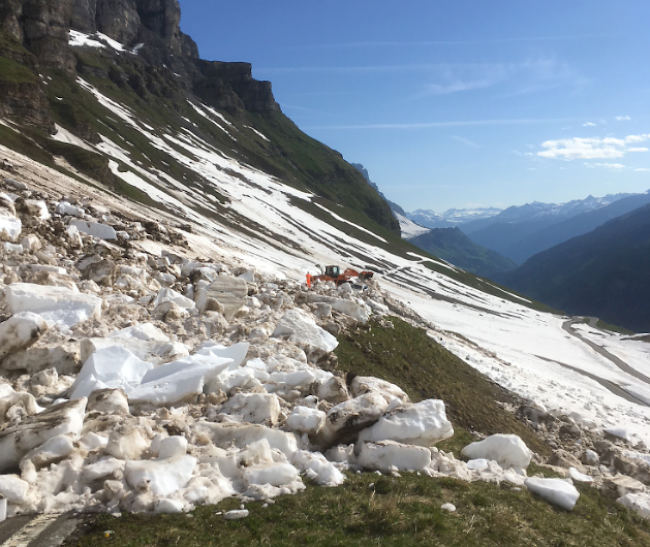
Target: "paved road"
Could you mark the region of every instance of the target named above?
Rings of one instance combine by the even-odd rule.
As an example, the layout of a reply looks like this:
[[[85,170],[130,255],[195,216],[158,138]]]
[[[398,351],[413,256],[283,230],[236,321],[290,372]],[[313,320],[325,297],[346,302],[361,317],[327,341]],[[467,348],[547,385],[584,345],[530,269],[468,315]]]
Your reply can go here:
[[[69,513],[64,514],[42,515],[21,515],[7,519],[0,524],[0,547],[60,547],[66,538],[71,535],[82,521],[82,517]]]
[[[646,402],[638,398],[633,394],[628,392],[625,388],[611,381],[607,380],[578,368],[559,361],[550,359],[537,355],[538,358],[548,362],[556,363],[562,367],[573,371],[579,374],[589,378],[600,384],[612,393],[630,402],[645,406],[650,407]]]
[[[622,360],[609,352],[600,346],[582,336],[581,334],[572,328],[573,325],[579,323],[583,323],[582,318],[575,318],[563,323],[562,327],[566,332],[580,340],[599,354],[607,359],[615,365],[622,371],[636,378],[649,385],[650,385],[650,378],[632,367]],[[597,318],[589,318],[590,322],[596,322]]]

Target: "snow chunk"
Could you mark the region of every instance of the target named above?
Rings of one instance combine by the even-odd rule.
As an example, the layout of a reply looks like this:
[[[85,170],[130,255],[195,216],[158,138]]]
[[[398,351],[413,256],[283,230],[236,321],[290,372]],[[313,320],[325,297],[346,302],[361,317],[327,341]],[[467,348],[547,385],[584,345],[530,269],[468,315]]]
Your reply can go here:
[[[295,467],[288,463],[275,463],[273,464],[264,464],[247,468],[244,472],[244,477],[249,484],[260,485],[270,484],[272,486],[279,487],[288,485],[299,479],[298,471]]]
[[[82,218],[85,216],[84,210],[80,207],[75,206],[66,201],[62,201],[57,205],[55,210],[57,214],[64,216],[64,215]]]
[[[229,358],[195,354],[186,358],[166,364],[150,370],[142,377],[142,383],[127,393],[130,403],[149,403],[157,405],[165,405],[178,403],[203,393],[205,384],[215,378],[233,362]]]
[[[15,314],[26,311],[38,314],[47,322],[70,327],[92,318],[100,319],[101,315],[102,299],[94,295],[77,292],[64,287],[45,286],[23,283],[15,283],[5,287],[5,295],[7,304],[11,313]]]
[[[30,312],[21,312],[14,315],[4,322],[0,323],[0,363],[4,357],[10,354],[26,348],[33,344],[48,328],[47,323],[40,316]]]
[[[82,340],[80,347],[80,356],[83,363],[97,350],[112,346],[119,345],[127,349],[140,359],[159,364],[174,359],[187,357],[189,352],[186,346],[180,343],[173,342],[159,329],[150,323],[143,323],[114,332],[107,338],[93,338]]]
[[[151,492],[157,496],[167,496],[186,486],[192,477],[197,461],[193,456],[180,456],[163,460],[152,460],[128,461],[125,466],[124,476],[128,484],[133,488],[140,488],[147,484]]]
[[[120,460],[112,457],[108,457],[100,460],[93,464],[85,466],[82,473],[83,480],[87,483],[91,483],[97,480],[104,479],[115,474],[116,472],[124,470],[126,464],[124,460]]]
[[[20,504],[25,502],[27,498],[29,488],[29,484],[15,475],[0,475],[0,496],[6,499],[7,502],[16,504]]]
[[[401,444],[393,441],[384,441],[376,443],[364,443],[362,447],[358,460],[359,465],[368,469],[379,470],[387,473],[395,470],[404,471],[420,471],[428,468],[431,462],[431,451],[425,447]]]
[[[245,509],[241,510],[232,510],[227,512],[223,515],[223,519],[228,520],[239,520],[245,518],[249,516],[249,511]]]
[[[317,434],[322,428],[325,422],[326,416],[325,412],[317,409],[303,406],[295,406],[292,411],[291,415],[287,418],[286,425],[290,430],[311,435]]]
[[[195,309],[195,303],[193,301],[174,290],[167,288],[163,288],[158,292],[152,304],[155,309],[159,305],[166,302],[172,302],[184,309]]]
[[[617,502],[635,512],[643,518],[648,519],[650,518],[650,495],[645,493],[628,493],[616,500]]]
[[[593,478],[585,474],[581,473],[574,467],[569,467],[569,477],[575,481],[589,483],[593,483]]]
[[[117,240],[117,235],[115,229],[110,226],[104,224],[76,219],[74,219],[70,222],[70,226],[74,226],[81,232],[103,240]]]
[[[330,487],[335,487],[345,482],[345,477],[337,467],[326,459],[322,454],[299,450],[293,455],[292,463],[297,467],[306,475],[308,479],[312,480],[321,486]]]
[[[31,460],[34,465],[38,468],[42,467],[61,460],[73,452],[74,446],[72,439],[66,435],[60,435],[47,440],[44,444],[28,453],[23,460]]]
[[[307,293],[307,301],[312,302],[324,302],[330,305],[333,309],[354,319],[362,323],[367,323],[370,315],[370,310],[363,300],[358,301],[321,295],[311,293]]]
[[[515,435],[509,435],[497,434],[489,437],[482,441],[473,443],[465,447],[462,451],[462,455],[468,458],[473,459],[483,458],[497,461],[501,467],[505,469],[509,468],[526,469],[530,463],[532,455],[530,451],[521,438]]]
[[[295,434],[286,432],[276,429],[269,428],[261,425],[244,423],[222,423],[200,422],[196,426],[196,432],[207,434],[216,446],[228,446],[233,445],[238,448],[245,448],[257,441],[266,440],[270,448],[278,450],[290,458],[298,449],[298,439]]]
[[[40,446],[48,440],[59,435],[68,435],[75,436],[81,433],[87,400],[83,398],[54,406],[36,415],[24,419],[17,425],[4,429],[0,434],[0,471],[14,467],[25,454],[36,447]]]
[[[453,429],[451,424],[447,419],[443,401],[430,399],[411,405],[396,409],[391,413],[381,417],[375,425],[361,432],[359,436],[359,441],[369,441],[373,442],[391,440],[401,443],[427,447],[433,446],[437,443],[453,436]]]
[[[529,478],[524,483],[531,492],[538,495],[549,502],[565,510],[570,511],[574,508],[576,503],[580,496],[579,492],[572,484],[560,479],[536,478]]]
[[[242,421],[253,423],[260,423],[267,422],[273,425],[277,423],[280,412],[280,403],[277,395],[266,393],[237,393],[222,406],[222,410],[230,414],[235,414],[241,416]]]
[[[92,354],[84,364],[73,385],[72,398],[76,398],[90,395],[94,390],[110,388],[119,388],[124,390],[127,395],[132,391],[134,387],[140,384],[147,372],[153,369],[153,364],[143,361],[124,348],[118,345],[114,345],[99,350]]]
[[[338,346],[338,342],[334,336],[317,325],[313,319],[304,312],[298,309],[293,309],[285,313],[278,323],[272,337],[287,336],[288,341],[292,343],[317,348],[327,352],[332,352]]]
[[[17,242],[22,230],[22,224],[21,220],[2,209],[0,209],[0,241],[4,239],[13,242]]]

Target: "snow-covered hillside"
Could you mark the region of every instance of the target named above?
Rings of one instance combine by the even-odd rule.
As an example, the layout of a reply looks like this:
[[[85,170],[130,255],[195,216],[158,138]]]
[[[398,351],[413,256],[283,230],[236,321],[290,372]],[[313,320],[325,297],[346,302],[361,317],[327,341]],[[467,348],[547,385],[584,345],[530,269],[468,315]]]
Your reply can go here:
[[[108,121],[119,120],[138,140],[138,148],[114,131],[100,132],[96,143],[59,128],[54,140],[108,157],[114,187],[99,182],[57,157],[58,167],[74,174],[70,176],[2,146],[0,210],[2,319],[0,326],[0,355],[5,380],[0,383],[0,417],[8,424],[0,432],[0,512],[84,510],[91,509],[178,512],[234,494],[261,501],[303,488],[301,474],[323,485],[339,485],[346,469],[375,469],[389,474],[404,470],[523,484],[531,453],[517,441],[498,439],[485,451],[469,449],[469,458],[497,460],[470,465],[437,451],[433,445],[453,434],[441,401],[412,404],[399,387],[373,378],[357,378],[348,385],[333,373],[332,349],[341,330],[393,312],[426,329],[431,337],[497,383],[527,399],[526,407],[544,415],[563,416],[588,439],[626,439],[627,458],[645,459],[650,438],[650,345],[532,308],[527,300],[476,278],[443,261],[409,251],[372,230],[343,206],[288,184],[251,163],[228,146],[216,146],[189,116],[182,130],[150,125],[134,110],[80,77],[77,83]],[[306,292],[305,275],[318,273],[318,263],[376,271],[368,291],[322,285]],[[234,143],[251,135],[271,144],[274,137],[258,127],[234,125],[224,114],[191,97],[191,112]],[[141,153],[145,146],[182,168],[173,170],[165,160],[153,161]],[[599,468],[594,457],[588,463],[602,481],[618,469]],[[74,47],[96,46],[77,33]]]

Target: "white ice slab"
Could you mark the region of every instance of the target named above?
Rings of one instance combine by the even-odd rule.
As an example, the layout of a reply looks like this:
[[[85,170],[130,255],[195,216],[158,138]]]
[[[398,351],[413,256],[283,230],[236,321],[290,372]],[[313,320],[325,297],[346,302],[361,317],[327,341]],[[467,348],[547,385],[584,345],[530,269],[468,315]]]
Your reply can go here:
[[[303,311],[297,309],[293,309],[285,313],[278,323],[272,336],[277,337],[287,337],[289,342],[321,349],[328,352],[332,351],[338,346],[338,342],[334,336],[317,325],[314,320]]]
[[[565,510],[570,511],[574,508],[576,503],[580,496],[579,492],[572,484],[560,479],[536,478],[530,478],[525,481],[525,484],[530,491],[538,495],[549,502]]]
[[[429,399],[418,403],[401,407],[390,413],[381,417],[376,424],[361,432],[358,440],[375,442],[389,440],[404,444],[431,447],[437,443],[453,436],[453,427],[446,417],[444,401]]]
[[[517,435],[507,435],[497,434],[489,437],[482,441],[473,443],[467,446],[462,450],[462,454],[470,459],[475,459],[482,458],[497,461],[501,467],[505,469],[509,468],[526,469],[530,463],[532,455],[530,451],[523,441]]]
[[[16,283],[5,287],[5,293],[6,301],[11,313],[14,314],[26,311],[36,313],[49,323],[71,327],[88,319],[101,317],[102,299],[93,295],[74,291],[65,287],[45,286],[23,283]]]

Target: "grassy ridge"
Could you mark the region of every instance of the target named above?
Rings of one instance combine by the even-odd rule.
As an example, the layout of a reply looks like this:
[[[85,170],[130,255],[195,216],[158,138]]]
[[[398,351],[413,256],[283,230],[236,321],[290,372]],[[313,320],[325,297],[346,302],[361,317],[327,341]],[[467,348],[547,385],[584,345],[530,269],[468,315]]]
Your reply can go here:
[[[372,472],[359,475],[349,474],[347,482],[339,488],[324,488],[310,485],[303,493],[278,498],[275,504],[265,508],[259,503],[246,504],[251,516],[241,521],[224,521],[216,512],[239,508],[240,501],[232,499],[222,502],[219,507],[202,507],[195,510],[190,518],[186,515],[145,516],[128,514],[118,519],[104,515],[95,517],[89,525],[87,536],[68,542],[67,546],[93,547],[100,544],[118,547],[155,547],[180,546],[184,547],[315,546],[367,547],[373,545],[403,547],[422,546],[495,547],[578,547],[642,547],[650,545],[650,527],[623,507],[604,499],[593,488],[578,486],[582,496],[571,514],[557,509],[526,491],[485,483],[468,483],[448,478],[436,479],[406,473],[402,478],[380,477]],[[450,515],[439,508],[444,503],[453,503],[459,510]],[[107,529],[114,532],[106,538]]]

